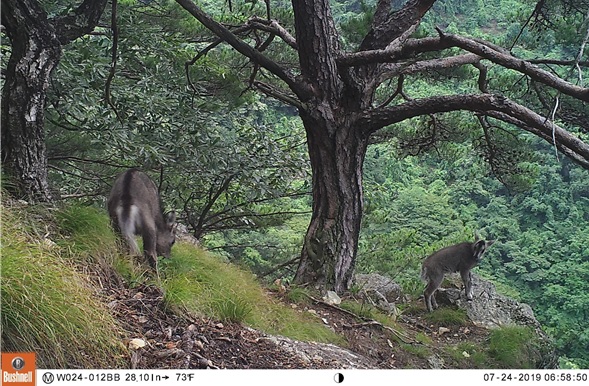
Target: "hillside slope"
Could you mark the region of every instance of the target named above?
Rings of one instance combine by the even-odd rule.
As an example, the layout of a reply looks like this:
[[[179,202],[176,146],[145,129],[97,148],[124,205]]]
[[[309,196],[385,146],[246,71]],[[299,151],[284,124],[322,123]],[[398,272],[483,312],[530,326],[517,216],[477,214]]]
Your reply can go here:
[[[279,283],[271,288],[263,288],[251,274],[187,242],[175,246],[170,261],[161,261],[158,276],[151,273],[138,261],[120,254],[105,213],[89,207],[69,207],[49,209],[11,202],[2,205],[2,346],[6,351],[37,351],[40,367],[57,368],[374,368],[520,368],[539,366],[537,340],[532,331],[524,327],[509,327],[490,330],[476,325],[467,318],[465,311],[448,306],[428,315],[419,300],[408,300],[397,304],[401,316],[394,317],[380,311],[357,294],[348,293],[338,307],[320,301],[320,295],[304,289],[284,287]]]

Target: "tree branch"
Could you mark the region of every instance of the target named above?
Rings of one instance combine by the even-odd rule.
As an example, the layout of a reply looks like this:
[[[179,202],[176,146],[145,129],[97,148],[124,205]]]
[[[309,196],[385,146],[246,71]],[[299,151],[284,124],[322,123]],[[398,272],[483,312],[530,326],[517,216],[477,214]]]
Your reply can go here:
[[[537,135],[553,144],[553,136],[560,149],[567,149],[562,152],[568,155],[575,154],[572,159],[585,168],[589,169],[589,146],[575,136],[539,114],[504,97],[491,94],[468,94],[464,95],[438,96],[412,100],[402,104],[381,109],[368,111],[357,121],[357,126],[367,128],[369,135],[383,127],[411,118],[423,115],[463,110],[476,112],[480,114],[492,116],[509,123],[516,124],[523,129]]]
[[[282,90],[280,90],[266,83],[259,81],[254,80],[253,84],[257,89],[265,94],[283,102],[298,108],[300,109],[304,107],[303,106],[300,101],[293,96],[286,93]]]
[[[338,65],[343,67],[360,66],[370,64],[394,62],[400,60],[413,57],[418,53],[422,53],[435,51],[439,51],[452,47],[452,43],[448,41],[443,41],[438,37],[429,37],[417,39],[407,39],[403,45],[394,45],[381,49],[368,50],[352,53],[348,53],[340,55],[337,60]]]
[[[527,75],[534,80],[548,85],[563,93],[583,101],[589,102],[589,88],[586,88],[572,84],[534,65],[527,61],[496,50],[485,44],[453,34],[446,34],[442,31],[438,29],[442,40],[447,40],[456,46],[485,58],[504,67],[509,68]]]
[[[473,54],[464,54],[451,57],[419,61],[410,63],[397,63],[384,66],[380,78],[379,82],[381,82],[385,79],[401,75],[406,75],[435,70],[447,69],[460,66],[462,65],[471,64],[475,65],[480,62],[480,56]]]
[[[192,15],[207,28],[220,38],[226,42],[239,52],[261,66],[265,68],[273,74],[285,82],[294,93],[302,100],[306,99],[310,93],[308,89],[304,87],[302,83],[296,81],[295,77],[276,63],[240,39],[228,29],[213,19],[199,8],[192,0],[176,0],[176,2]]]
[[[295,38],[283,27],[275,20],[268,20],[255,16],[248,20],[247,24],[253,28],[274,34],[278,36],[288,45],[293,49],[298,50],[298,45]]]
[[[54,18],[51,21],[55,28],[57,36],[63,46],[64,45],[80,37],[93,31],[105,9],[108,0],[84,0],[82,4],[73,11],[64,16]]]
[[[379,0],[374,16],[371,29],[360,45],[359,51],[361,51],[386,48],[390,43],[416,28],[425,14],[437,0],[411,0],[407,2],[403,8],[395,12],[391,12],[390,0]]]
[[[118,44],[119,38],[118,28],[117,21],[117,0],[112,0],[111,22],[112,38],[113,43],[112,44],[111,63],[109,73],[105,84],[104,97],[107,104],[111,107],[120,123],[121,123],[122,125],[123,121],[116,107],[112,101],[111,94],[111,85],[115,75],[117,63]]]

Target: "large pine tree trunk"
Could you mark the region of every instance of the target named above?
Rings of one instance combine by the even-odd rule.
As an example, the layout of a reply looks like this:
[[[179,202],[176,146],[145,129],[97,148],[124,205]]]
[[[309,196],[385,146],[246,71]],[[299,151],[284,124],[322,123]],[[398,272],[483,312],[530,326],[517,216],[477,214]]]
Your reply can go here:
[[[367,138],[348,121],[341,122],[332,115],[313,117],[303,113],[302,118],[307,131],[312,130],[307,136],[313,179],[313,203],[312,218],[306,234],[300,262],[295,279],[296,283],[311,283],[340,293],[348,289],[351,283],[355,265],[363,206],[362,168],[367,146]]]
[[[364,131],[355,125],[355,113],[368,105],[373,93],[365,91],[370,88],[369,83],[347,70],[338,71],[336,60],[340,52],[340,44],[328,1],[292,1],[295,15],[295,24],[302,77],[313,94],[299,110],[306,132],[312,170],[313,198],[312,218],[305,238],[299,266],[295,278],[296,283],[311,283],[318,287],[334,290],[339,293],[348,289],[353,279],[363,205],[362,170],[368,139]]]
[[[47,181],[47,161],[45,145],[44,122],[45,99],[51,73],[57,64],[61,54],[61,44],[47,22],[46,15],[39,8],[10,4],[13,1],[21,2],[21,0],[7,0],[2,2],[2,19],[10,38],[12,51],[6,70],[6,81],[2,95],[2,164],[4,169],[13,176],[17,184],[18,195],[33,201],[51,201],[52,197]]]

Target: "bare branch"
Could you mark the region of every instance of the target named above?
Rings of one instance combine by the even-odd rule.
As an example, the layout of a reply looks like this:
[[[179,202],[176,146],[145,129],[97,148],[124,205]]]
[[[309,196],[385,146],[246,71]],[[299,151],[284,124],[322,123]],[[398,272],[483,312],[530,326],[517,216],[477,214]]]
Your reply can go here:
[[[480,61],[472,64],[479,70],[478,84],[480,91],[484,93],[488,93],[488,84],[487,77],[488,71],[486,67]]]
[[[105,83],[104,98],[107,103],[113,110],[118,120],[122,125],[123,121],[116,107],[112,101],[111,94],[111,85],[115,75],[116,71],[117,62],[118,46],[119,37],[117,21],[117,0],[112,0],[111,20],[112,42],[111,63],[107,79]]]
[[[420,53],[438,51],[452,47],[451,41],[443,41],[438,37],[428,37],[417,39],[407,39],[402,46],[393,45],[383,49],[368,50],[352,53],[348,53],[340,55],[337,60],[338,65],[342,67],[348,67],[379,63],[389,63],[408,58],[414,57],[416,53]]]
[[[582,71],[580,67],[581,58],[583,57],[584,50],[586,45],[589,40],[589,23],[587,23],[587,30],[584,38],[581,44],[578,55],[575,59],[574,68],[577,70],[578,74],[578,84],[583,87]],[[585,18],[585,22],[589,20],[589,9]]]
[[[404,99],[410,99],[405,96],[405,95],[403,91],[403,86],[405,78],[403,74],[401,74],[398,79],[397,83],[397,87],[393,94],[392,94],[383,102],[377,107],[377,109],[386,107],[388,105],[395,99],[397,95],[401,95],[406,98]]]
[[[589,61],[584,61],[570,60],[548,59],[530,59],[529,62],[533,64],[537,64],[556,65],[563,66],[578,65],[580,66],[585,67],[589,66]]]
[[[283,102],[301,109],[304,108],[300,101],[293,96],[288,94],[282,90],[279,89],[261,81],[253,80],[252,84],[260,91],[267,95],[272,97]]]
[[[381,81],[385,78],[389,78],[394,76],[403,75],[408,75],[427,71],[447,69],[460,66],[462,65],[471,64],[475,65],[480,62],[480,56],[473,54],[466,54],[445,58],[419,61],[407,64],[405,63],[390,64],[384,67],[381,76]]]

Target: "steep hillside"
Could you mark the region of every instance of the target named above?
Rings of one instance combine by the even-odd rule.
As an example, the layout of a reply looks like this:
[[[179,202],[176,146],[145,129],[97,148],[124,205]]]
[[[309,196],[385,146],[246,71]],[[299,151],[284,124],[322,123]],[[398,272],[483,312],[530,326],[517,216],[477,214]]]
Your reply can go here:
[[[138,261],[119,253],[105,213],[100,210],[80,206],[49,209],[6,201],[2,206],[2,346],[7,351],[37,351],[40,366],[54,368],[419,368],[475,368],[538,367],[541,363],[537,356],[538,338],[530,328],[514,326],[490,330],[476,325],[468,319],[466,312],[453,306],[443,307],[430,315],[426,313],[421,301],[414,299],[399,300],[388,314],[371,305],[361,290],[346,295],[340,305],[330,305],[310,290],[284,287],[278,280],[272,288],[262,288],[253,275],[186,241],[175,245],[171,260],[160,262],[159,274],[153,274]]]

